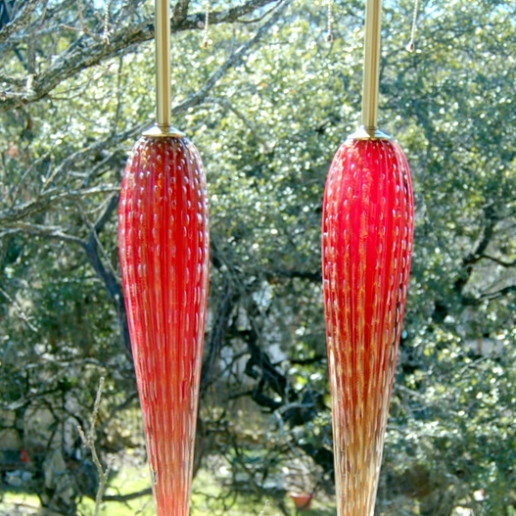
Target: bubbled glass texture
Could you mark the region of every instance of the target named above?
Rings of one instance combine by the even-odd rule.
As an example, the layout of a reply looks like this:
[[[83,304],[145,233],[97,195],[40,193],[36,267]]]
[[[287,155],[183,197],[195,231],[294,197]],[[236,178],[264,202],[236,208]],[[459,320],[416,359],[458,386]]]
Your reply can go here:
[[[342,516],[373,516],[382,455],[386,423],[394,378],[401,329],[406,301],[413,244],[414,210],[410,171],[405,155],[397,143],[385,140],[348,140],[339,149],[332,163],[327,179],[323,208],[322,240],[324,297],[332,406],[338,514]]]
[[[142,137],[136,144],[127,165],[122,186],[119,214],[119,238],[122,278],[140,401],[143,413],[153,487],[158,516],[188,516],[189,505],[201,362],[205,327],[208,283],[209,243],[205,176],[202,163],[196,147],[185,138],[156,138]]]

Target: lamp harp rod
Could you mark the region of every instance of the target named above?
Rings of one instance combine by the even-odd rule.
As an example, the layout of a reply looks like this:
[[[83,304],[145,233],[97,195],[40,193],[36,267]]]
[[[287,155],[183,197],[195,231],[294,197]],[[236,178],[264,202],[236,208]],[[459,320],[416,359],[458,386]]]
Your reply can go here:
[[[381,49],[380,45],[381,37],[381,0],[367,0],[364,45],[364,72],[362,106],[362,124],[364,128],[371,136],[375,135],[377,128],[378,108],[379,86],[379,69]]]

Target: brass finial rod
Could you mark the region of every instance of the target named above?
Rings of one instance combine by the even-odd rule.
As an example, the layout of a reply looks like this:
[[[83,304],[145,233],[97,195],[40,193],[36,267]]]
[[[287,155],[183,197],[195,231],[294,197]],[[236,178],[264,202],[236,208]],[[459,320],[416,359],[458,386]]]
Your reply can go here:
[[[185,137],[184,133],[171,126],[171,97],[170,30],[170,4],[169,0],[155,0],[155,36],[156,58],[156,84],[157,116],[156,125],[143,132],[145,136],[158,138],[165,137]]]
[[[378,112],[379,80],[380,49],[381,31],[381,0],[367,0],[364,45],[364,73],[362,107],[362,124],[367,133],[372,136],[376,133]]]
[[[169,0],[155,0],[155,34],[156,56],[156,83],[157,105],[157,126],[162,130],[166,131],[170,128],[171,122],[171,103],[170,60],[170,5]]]

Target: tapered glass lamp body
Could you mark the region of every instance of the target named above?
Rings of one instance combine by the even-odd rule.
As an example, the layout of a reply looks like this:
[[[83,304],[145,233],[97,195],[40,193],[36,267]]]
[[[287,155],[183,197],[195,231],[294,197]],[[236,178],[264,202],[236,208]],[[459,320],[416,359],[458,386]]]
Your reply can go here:
[[[143,136],[136,144],[127,165],[122,186],[119,214],[119,237],[122,278],[140,401],[143,412],[149,460],[153,479],[153,487],[159,516],[188,516],[189,505],[201,363],[205,328],[208,282],[209,245],[205,175],[200,157],[194,145],[185,138],[168,137],[156,138]]]
[[[413,244],[414,210],[410,171],[405,155],[398,144],[389,140],[369,140],[349,139],[339,149],[331,165],[326,184],[323,208],[322,241],[324,297],[332,404],[338,516],[373,516],[385,431],[395,371],[401,328],[406,300]]]

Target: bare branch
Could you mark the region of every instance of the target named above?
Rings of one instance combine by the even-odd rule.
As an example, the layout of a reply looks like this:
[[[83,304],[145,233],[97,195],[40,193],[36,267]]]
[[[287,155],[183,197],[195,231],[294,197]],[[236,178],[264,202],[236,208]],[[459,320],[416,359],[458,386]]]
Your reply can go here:
[[[85,69],[97,65],[103,61],[116,55],[129,47],[152,39],[154,32],[154,25],[149,20],[130,27],[126,27],[110,34],[109,41],[101,38],[87,38],[83,35],[58,57],[46,70],[42,72],[32,81],[30,89],[19,88],[15,91],[8,90],[0,91],[0,112],[9,110],[19,106],[39,100],[45,97],[59,84],[63,81],[74,76]],[[265,0],[250,0],[239,6],[212,12],[210,16],[210,23],[215,24],[237,22],[242,17],[257,10],[266,5],[277,3],[280,13],[291,1]],[[187,30],[198,30],[202,25],[204,13],[198,12],[178,21],[173,18],[171,22],[171,32],[177,32]],[[272,23],[268,22],[265,29],[259,31],[258,37],[251,45],[258,41]],[[248,48],[243,48],[240,57],[246,52]],[[239,58],[240,53],[236,52],[235,59]],[[275,15],[274,22],[280,17]]]
[[[23,222],[20,221],[5,225],[10,231],[12,233],[17,232],[30,234],[76,244],[84,247],[85,241],[75,236],[63,232],[61,228]]]
[[[479,255],[478,259],[486,259],[494,262],[501,266],[508,268],[516,266],[516,260],[510,261],[505,261],[496,257],[490,256],[491,255],[481,254],[483,255]]]
[[[103,499],[106,501],[125,502],[144,496],[148,496],[152,494],[152,488],[148,487],[150,488],[143,489],[139,491],[126,494],[122,495],[105,495]]]
[[[32,14],[40,2],[40,0],[25,0],[23,6],[15,15],[13,19],[0,30],[0,44],[4,43],[11,35],[30,24]]]
[[[12,207],[0,213],[0,223],[13,228],[12,222],[22,219],[45,210],[57,200],[74,196],[82,196],[81,192],[55,192],[51,188],[58,178],[75,167],[77,163],[83,161],[92,155],[109,146],[122,142],[139,133],[150,124],[146,123],[134,127],[122,133],[111,135],[107,138],[82,149],[65,158],[52,172],[46,179],[41,193],[32,200],[19,206]],[[290,4],[290,0],[285,0],[266,23],[261,26],[253,37],[242,45],[217,69],[200,89],[183,102],[172,109],[175,115],[203,102],[211,90],[230,69],[238,65],[246,54],[262,39],[267,32],[277,21],[286,7]],[[32,229],[48,235],[41,226]],[[54,229],[50,232],[55,237],[59,236],[55,233]],[[106,188],[105,191],[113,191],[113,188]]]
[[[201,103],[206,97],[210,91],[225,74],[228,70],[238,65],[251,48],[259,42],[268,31],[278,20],[285,9],[291,2],[291,0],[285,0],[270,19],[259,28],[254,37],[249,40],[238,48],[208,79],[204,85],[194,94],[188,99],[176,107],[173,111],[184,111]]]
[[[118,205],[119,195],[114,195],[110,200],[106,207],[104,212],[99,218],[91,229],[89,237],[83,246],[86,252],[88,260],[100,279],[101,279],[116,309],[121,330],[122,343],[126,352],[128,357],[132,357],[129,331],[126,314],[125,303],[122,288],[119,280],[117,276],[107,260],[108,265],[105,264],[100,255],[101,248],[98,236],[115,211]]]
[[[96,495],[95,504],[94,516],[98,516],[100,512],[100,508],[107,484],[110,467],[104,468],[99,458],[95,443],[96,439],[96,426],[105,379],[105,378],[101,376],[96,396],[93,409],[90,420],[90,427],[87,433],[78,425],[76,426],[85,447],[90,450],[91,455],[99,476],[99,484]]]
[[[214,366],[219,359],[225,335],[230,322],[230,317],[239,296],[232,287],[231,282],[225,279],[224,284],[224,294],[220,300],[215,312],[213,325],[209,340],[206,344],[205,359],[202,366],[201,381],[201,390],[203,395],[209,387],[214,381],[213,377],[212,379]]]
[[[15,223],[28,217],[44,211],[50,206],[62,200],[69,199],[79,198],[106,193],[118,192],[121,187],[113,185],[107,185],[81,190],[59,191],[55,189],[48,190],[37,196],[32,200],[7,209],[0,212],[0,225],[10,228],[21,227],[19,224],[17,227]],[[44,226],[38,226],[38,229],[44,228]]]
[[[495,227],[499,220],[498,216],[493,206],[489,205],[484,209],[485,222],[472,251],[462,259],[463,273],[453,284],[455,291],[462,295],[464,288],[468,282],[474,270],[474,266],[487,249],[495,234]]]
[[[513,292],[516,292],[516,285],[509,285],[497,291],[496,291],[483,294],[480,299],[486,299],[491,301],[505,296]]]

